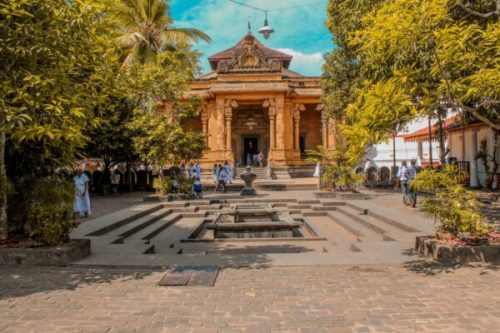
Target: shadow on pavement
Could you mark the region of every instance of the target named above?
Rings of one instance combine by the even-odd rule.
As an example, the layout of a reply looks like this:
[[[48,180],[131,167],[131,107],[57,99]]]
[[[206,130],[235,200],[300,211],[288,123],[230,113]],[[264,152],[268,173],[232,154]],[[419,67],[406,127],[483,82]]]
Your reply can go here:
[[[403,265],[407,270],[418,274],[429,276],[434,276],[440,274],[447,274],[454,273],[460,269],[469,268],[473,268],[478,270],[478,274],[482,275],[484,274],[488,274],[489,271],[497,271],[500,269],[500,265],[497,263],[475,263],[461,264],[447,265],[441,264],[433,260],[429,259],[419,259],[406,262]]]
[[[99,268],[56,267],[26,266],[0,266],[0,300],[6,298],[19,297],[36,293],[53,291],[58,290],[73,290],[86,285],[107,284],[117,280],[124,281],[137,280],[142,279],[160,270],[147,269]]]

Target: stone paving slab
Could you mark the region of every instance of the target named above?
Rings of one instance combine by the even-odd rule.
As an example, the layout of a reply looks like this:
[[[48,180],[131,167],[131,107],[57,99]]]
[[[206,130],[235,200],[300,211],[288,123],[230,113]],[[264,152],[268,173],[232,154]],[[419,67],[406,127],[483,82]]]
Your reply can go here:
[[[500,272],[497,266],[477,266],[445,267],[426,261],[415,261],[400,265],[361,265],[302,267],[293,266],[256,269],[222,269],[213,288],[185,287],[162,287],[157,284],[166,271],[132,269],[95,269],[38,267],[30,268],[0,266],[0,333],[59,332],[118,332],[123,333],[174,332],[178,333],[277,332],[448,332],[453,333],[468,332],[493,333],[500,327]]]
[[[213,286],[215,282],[219,272],[219,268],[216,266],[202,266],[198,267],[188,266],[176,266],[171,268],[170,268],[160,281],[158,285],[163,286]]]

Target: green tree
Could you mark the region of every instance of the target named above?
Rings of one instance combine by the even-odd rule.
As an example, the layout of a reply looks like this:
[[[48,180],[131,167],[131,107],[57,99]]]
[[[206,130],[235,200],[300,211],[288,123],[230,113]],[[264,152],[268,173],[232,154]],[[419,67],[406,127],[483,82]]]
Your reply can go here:
[[[173,26],[173,21],[169,13],[169,9],[168,0],[120,0],[115,8],[113,17],[116,23],[118,30],[118,41],[127,51],[126,57],[124,61],[125,66],[137,62],[143,64],[156,62],[157,55],[168,49],[176,49],[179,43],[191,42],[202,40],[209,42],[211,38],[201,31],[196,29],[188,28],[178,28]]]
[[[358,7],[348,1],[331,1],[329,7],[339,17],[362,17],[344,34],[346,41],[338,46],[350,54],[359,78],[345,81],[349,90],[337,83],[335,78],[327,73],[324,86],[328,87],[326,100],[327,104],[335,104],[336,96],[347,96],[346,101],[338,103],[337,113],[345,114],[344,132],[351,157],[356,158],[362,156],[364,144],[377,143],[388,139],[397,127],[402,128],[410,121],[418,117],[428,116],[440,119],[444,116],[443,110],[451,109],[456,112],[465,112],[486,123],[498,133],[500,126],[499,106],[500,64],[498,60],[499,36],[498,8],[493,1],[405,0],[388,0],[375,3],[363,2],[368,6],[361,14]],[[333,58],[325,68],[330,72],[345,72],[346,64]],[[334,32],[342,28],[335,25],[330,29]],[[341,19],[330,18],[329,22],[335,22]],[[444,150],[440,156],[444,160]],[[352,95],[352,87],[356,88]]]
[[[102,11],[106,4],[100,1],[78,0],[69,2],[65,0],[7,0],[0,3],[0,19],[2,26],[0,33],[0,128],[0,183],[5,184],[8,179],[29,175],[34,178],[45,176],[56,168],[73,162],[78,151],[88,140],[83,130],[96,124],[93,118],[95,105],[107,102],[106,83],[113,73],[102,59],[109,47],[107,40],[102,37]],[[3,184],[0,193],[0,238],[5,238],[8,232],[7,215],[7,197]],[[9,156],[7,167],[4,160],[7,152]],[[24,162],[14,166],[19,161]]]

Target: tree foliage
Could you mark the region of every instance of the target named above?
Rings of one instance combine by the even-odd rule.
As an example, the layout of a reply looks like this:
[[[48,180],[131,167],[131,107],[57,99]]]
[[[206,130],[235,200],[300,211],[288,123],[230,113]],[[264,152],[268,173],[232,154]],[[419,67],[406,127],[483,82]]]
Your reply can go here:
[[[118,28],[117,35],[117,41],[126,51],[124,63],[127,66],[134,63],[139,63],[143,64],[156,62],[157,55],[166,50],[173,50],[177,48],[179,44],[184,44],[187,42],[195,42],[199,40],[210,41],[210,37],[201,31],[196,29],[188,28],[177,28],[173,26],[173,21],[169,13],[169,8],[168,1],[164,0],[119,0],[113,11],[113,18]]]
[[[338,48],[331,53],[325,66],[325,78],[323,84],[325,88],[327,108],[334,115],[345,117],[344,128],[351,160],[362,159],[364,152],[362,146],[387,140],[397,128],[402,128],[415,118],[424,116],[443,117],[442,109],[450,109],[456,112],[465,112],[486,123],[496,131],[500,130],[499,94],[500,78],[500,60],[498,56],[500,45],[500,25],[494,1],[479,1],[475,2],[440,0],[397,0],[361,1],[358,6],[352,1],[333,1],[329,3],[329,17],[328,24]],[[470,11],[493,14],[489,15],[472,15]],[[346,23],[351,18],[353,23]]]
[[[25,187],[35,186],[37,181],[51,176],[57,168],[75,165],[75,161],[89,155],[117,161],[139,154],[146,161],[157,163],[176,162],[181,156],[198,157],[201,151],[198,144],[203,140],[198,134],[184,132],[182,120],[198,111],[199,102],[195,100],[179,103],[188,84],[199,70],[198,63],[199,53],[192,50],[189,41],[208,38],[204,33],[193,29],[175,29],[169,16],[167,0],[72,0],[7,0],[0,3],[0,68],[0,218],[0,238],[7,237],[7,189],[12,188],[10,200],[26,208],[36,194],[25,197]],[[40,220],[42,228],[36,235],[47,234],[54,240],[59,232],[67,236],[70,224],[60,223],[57,228],[45,228],[45,221],[67,219],[66,210],[47,216],[38,211],[31,215],[26,210],[18,211],[22,216],[11,216],[23,226],[32,217]],[[174,117],[168,117],[162,112],[165,99],[174,104]],[[134,59],[123,66],[123,59]],[[124,43],[116,43],[117,38]]]
[[[455,165],[446,165],[440,170],[426,169],[419,173],[411,185],[415,190],[430,192],[434,194],[424,198],[422,205],[425,212],[439,221],[439,231],[447,232],[455,234],[460,233],[473,233],[484,234],[491,230],[484,222],[480,212],[481,205],[477,199],[476,195],[473,191],[465,189],[461,184],[463,177],[456,169]]]

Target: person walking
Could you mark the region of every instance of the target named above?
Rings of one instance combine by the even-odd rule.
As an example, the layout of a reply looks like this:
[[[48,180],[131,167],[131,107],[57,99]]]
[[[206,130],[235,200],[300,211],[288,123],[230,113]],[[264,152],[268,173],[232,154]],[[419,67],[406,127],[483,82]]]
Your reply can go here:
[[[217,184],[218,182],[218,176],[219,172],[218,165],[216,164],[214,164],[213,169],[213,180],[214,184]]]
[[[408,205],[410,201],[409,197],[408,188],[408,173],[407,162],[403,160],[401,163],[401,166],[398,172],[397,176],[399,180],[403,197],[403,204]]]
[[[408,197],[412,208],[416,208],[417,197],[417,193],[415,189],[414,190],[412,184],[416,177],[417,171],[416,163],[415,159],[410,161],[410,166],[407,167],[408,189]]]
[[[225,170],[220,163],[218,166],[218,180],[217,185],[214,190],[214,192],[215,194],[220,187],[225,194],[226,191],[226,186],[225,182],[227,177]]]
[[[201,175],[203,170],[202,169],[202,168],[199,163],[199,161],[196,161],[195,166],[196,177],[199,179],[201,179]]]
[[[225,178],[226,183],[232,184],[232,170],[231,166],[228,161],[225,161],[224,165],[224,169],[226,174],[226,180]]]
[[[74,209],[76,214],[80,216],[88,217],[91,213],[90,207],[89,184],[90,180],[86,174],[84,174],[82,169],[78,167],[76,174],[73,178],[75,189]]]
[[[113,172],[112,174],[111,172],[110,178],[112,190],[112,194],[116,195],[118,194],[118,190],[121,178],[120,174],[117,170],[116,167]]]
[[[193,188],[193,192],[196,198],[202,198],[203,187],[201,182],[200,179],[201,178],[196,178],[192,186]]]

